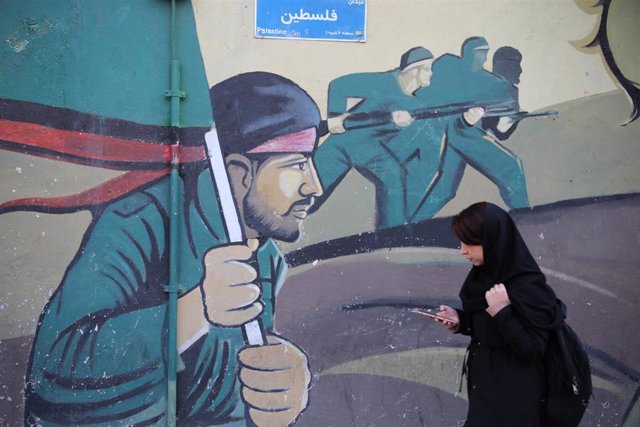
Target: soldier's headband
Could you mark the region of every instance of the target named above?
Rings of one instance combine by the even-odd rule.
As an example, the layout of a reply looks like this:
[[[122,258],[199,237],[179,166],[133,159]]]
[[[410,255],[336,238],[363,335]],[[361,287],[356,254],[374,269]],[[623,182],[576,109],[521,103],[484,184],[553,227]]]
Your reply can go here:
[[[304,130],[279,136],[269,140],[248,151],[247,154],[267,154],[290,153],[311,153],[315,146],[317,139],[317,132],[315,127],[311,127]]]

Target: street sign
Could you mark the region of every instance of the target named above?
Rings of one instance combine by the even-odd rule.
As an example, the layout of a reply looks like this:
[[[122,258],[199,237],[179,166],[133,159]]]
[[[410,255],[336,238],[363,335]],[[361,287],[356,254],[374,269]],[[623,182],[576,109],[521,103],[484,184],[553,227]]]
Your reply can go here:
[[[260,38],[298,39],[363,42],[366,40],[366,0],[256,0],[255,21],[255,37]]]

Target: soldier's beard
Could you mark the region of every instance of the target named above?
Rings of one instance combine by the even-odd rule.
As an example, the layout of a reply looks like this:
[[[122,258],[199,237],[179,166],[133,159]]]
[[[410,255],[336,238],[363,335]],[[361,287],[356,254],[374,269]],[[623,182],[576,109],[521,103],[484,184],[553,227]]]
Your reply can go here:
[[[291,215],[291,211],[295,203],[282,215],[276,214],[263,203],[259,199],[253,191],[249,191],[243,202],[244,218],[247,226],[256,231],[259,235],[287,242],[295,242],[300,236],[300,221]]]

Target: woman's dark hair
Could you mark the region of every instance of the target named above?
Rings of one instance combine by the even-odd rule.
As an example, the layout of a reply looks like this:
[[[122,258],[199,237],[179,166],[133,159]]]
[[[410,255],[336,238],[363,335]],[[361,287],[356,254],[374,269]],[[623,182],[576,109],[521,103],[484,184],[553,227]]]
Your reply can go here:
[[[454,234],[459,240],[468,245],[482,245],[483,241],[485,206],[485,202],[478,202],[466,208],[452,218],[451,226]]]

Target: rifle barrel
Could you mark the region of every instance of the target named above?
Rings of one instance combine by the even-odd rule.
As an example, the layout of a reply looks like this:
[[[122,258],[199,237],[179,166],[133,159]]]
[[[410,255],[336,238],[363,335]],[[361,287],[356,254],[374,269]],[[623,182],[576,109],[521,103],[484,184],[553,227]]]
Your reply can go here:
[[[513,111],[501,111],[489,110],[484,117],[504,117],[502,116],[510,117],[518,119],[533,117],[547,117],[556,116],[559,114],[558,110],[550,110],[542,112]]]
[[[474,101],[454,103],[417,109],[409,112],[414,120],[420,120],[458,114],[461,114],[471,108],[478,107],[490,108],[493,111],[513,111],[514,100],[488,100],[486,101]],[[381,126],[393,123],[392,112],[386,111],[373,111],[371,112],[355,112],[347,117],[344,124],[346,131],[351,130],[375,127]]]

